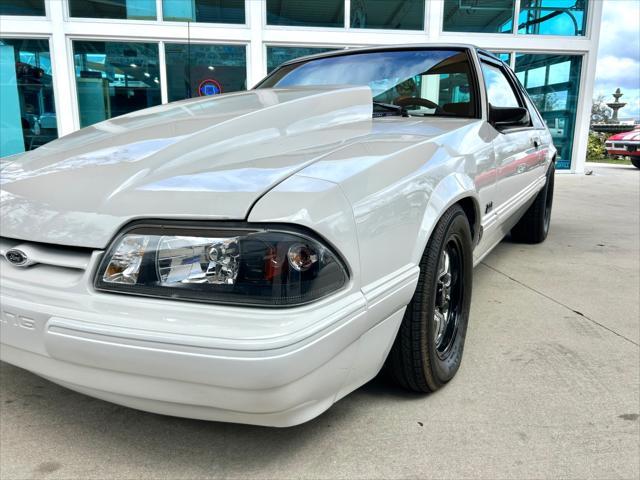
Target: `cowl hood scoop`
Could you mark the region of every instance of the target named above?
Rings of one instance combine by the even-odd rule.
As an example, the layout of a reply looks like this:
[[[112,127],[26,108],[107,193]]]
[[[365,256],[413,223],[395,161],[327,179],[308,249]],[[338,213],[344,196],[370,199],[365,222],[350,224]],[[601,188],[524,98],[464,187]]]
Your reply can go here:
[[[315,88],[263,89],[179,102],[140,111],[97,124],[52,142],[34,151],[7,159],[1,175],[0,209],[2,236],[38,242],[103,249],[121,226],[135,219],[244,219],[256,200],[281,181],[320,158],[369,133],[371,129],[372,97],[369,87]]]

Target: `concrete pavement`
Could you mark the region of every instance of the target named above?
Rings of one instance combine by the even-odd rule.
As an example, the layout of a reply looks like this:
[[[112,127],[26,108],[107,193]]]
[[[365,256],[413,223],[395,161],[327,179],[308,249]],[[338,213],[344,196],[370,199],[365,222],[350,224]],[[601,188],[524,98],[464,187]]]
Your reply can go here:
[[[448,478],[519,479],[523,478],[636,479],[640,476],[639,308],[640,298],[640,170],[630,167],[587,164],[596,171],[592,176],[558,175],[551,233],[544,245],[532,246],[503,242],[475,271],[472,313],[463,364],[458,376],[443,390],[428,396],[409,394],[378,378],[342,400],[314,421],[289,429],[274,429],[171,418],[131,410],[77,394],[7,364],[0,364],[0,475],[1,479],[35,478]]]

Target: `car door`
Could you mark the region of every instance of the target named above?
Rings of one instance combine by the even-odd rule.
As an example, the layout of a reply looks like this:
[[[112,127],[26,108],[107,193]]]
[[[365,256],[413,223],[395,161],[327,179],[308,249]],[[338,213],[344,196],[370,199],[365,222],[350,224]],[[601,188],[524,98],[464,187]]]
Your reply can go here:
[[[490,126],[495,132],[493,143],[496,165],[496,184],[495,199],[493,207],[498,217],[511,215],[528,197],[527,191],[540,176],[540,167],[545,164],[542,154],[540,132],[536,129],[532,120],[534,112],[529,111],[529,119],[527,125],[500,127],[497,123]],[[515,82],[515,78],[499,60],[483,56],[480,61],[489,105],[493,107],[522,108],[529,110],[527,102]]]

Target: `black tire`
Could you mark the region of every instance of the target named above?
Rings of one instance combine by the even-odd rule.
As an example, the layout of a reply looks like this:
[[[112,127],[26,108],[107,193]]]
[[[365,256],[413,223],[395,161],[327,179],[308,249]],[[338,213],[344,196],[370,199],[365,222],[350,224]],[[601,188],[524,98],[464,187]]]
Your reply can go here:
[[[631,162],[636,168],[640,169],[640,157],[632,157],[634,156],[630,157]]]
[[[515,242],[534,244],[543,242],[547,237],[550,227],[551,214],[553,202],[555,171],[555,164],[552,162],[547,172],[547,180],[545,186],[537,195],[533,203],[524,214],[517,224],[511,229],[511,237]]]
[[[453,378],[461,364],[471,301],[473,260],[471,231],[468,220],[462,208],[456,204],[444,214],[434,229],[420,263],[420,275],[415,293],[405,312],[400,328],[386,363],[386,371],[404,388],[419,392],[429,392],[437,390]],[[449,260],[450,272],[450,287],[446,288],[444,269],[446,263],[444,251]],[[435,314],[442,315],[442,305],[449,304],[449,313],[445,318],[449,321],[436,321]],[[445,301],[447,290],[450,295],[450,302]],[[438,325],[444,326],[438,331]]]

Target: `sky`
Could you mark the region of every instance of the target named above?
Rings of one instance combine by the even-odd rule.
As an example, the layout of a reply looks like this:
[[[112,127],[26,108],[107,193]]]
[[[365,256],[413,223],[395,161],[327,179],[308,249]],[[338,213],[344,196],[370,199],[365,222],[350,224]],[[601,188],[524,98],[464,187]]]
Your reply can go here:
[[[613,101],[611,94],[619,87],[624,95],[620,101],[628,104],[618,112],[621,119],[628,118],[640,119],[640,0],[604,0],[603,14],[596,71],[596,77],[593,97],[596,98],[600,95],[605,95],[606,102]]]

